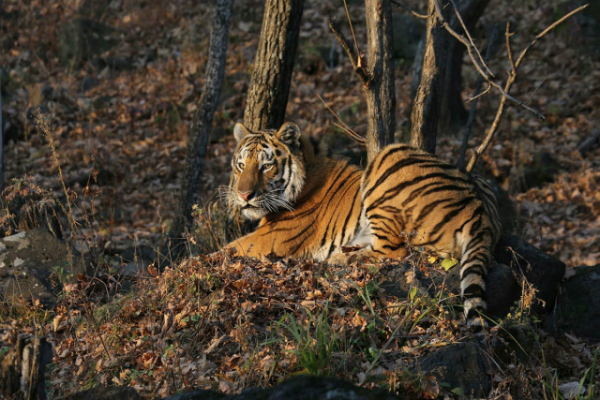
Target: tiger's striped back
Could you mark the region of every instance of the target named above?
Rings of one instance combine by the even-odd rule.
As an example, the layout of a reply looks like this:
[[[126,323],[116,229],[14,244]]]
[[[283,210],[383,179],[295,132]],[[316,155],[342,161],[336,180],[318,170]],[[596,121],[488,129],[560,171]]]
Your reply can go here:
[[[476,310],[485,310],[486,304],[484,300],[486,269],[492,259],[492,252],[500,233],[500,225],[495,197],[490,187],[482,178],[467,175],[454,166],[426,152],[404,145],[393,145],[382,150],[367,168],[362,180],[363,212],[364,228],[352,244],[368,244],[369,248],[362,252],[382,258],[404,258],[408,252],[407,245],[420,246],[435,251],[443,258],[453,257],[460,258],[461,293],[464,299],[465,313],[470,321],[477,315]]]

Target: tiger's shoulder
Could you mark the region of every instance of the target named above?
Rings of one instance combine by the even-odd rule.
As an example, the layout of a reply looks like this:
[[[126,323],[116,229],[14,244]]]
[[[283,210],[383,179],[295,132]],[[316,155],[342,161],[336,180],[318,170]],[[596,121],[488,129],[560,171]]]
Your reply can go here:
[[[305,134],[293,123],[286,123],[277,131],[250,131],[239,123],[233,131],[238,143],[232,159],[232,177],[228,192],[229,203],[241,209],[244,216],[252,220],[261,220],[256,231],[227,245],[236,248],[240,254],[259,257],[272,253],[281,256],[292,256],[324,259],[341,248],[347,241],[351,240],[358,228],[361,210],[360,183],[363,171],[344,160],[328,157],[322,146]]]

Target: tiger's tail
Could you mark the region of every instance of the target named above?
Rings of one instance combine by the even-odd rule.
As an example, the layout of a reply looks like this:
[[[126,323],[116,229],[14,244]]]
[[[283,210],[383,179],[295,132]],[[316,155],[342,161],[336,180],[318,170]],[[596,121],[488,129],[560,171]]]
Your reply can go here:
[[[461,295],[463,299],[464,312],[468,325],[481,326],[485,324],[481,313],[486,311],[487,307],[487,303],[484,299],[486,288],[485,278],[487,274],[487,266],[490,265],[493,243],[492,237],[484,231],[466,241],[464,246],[460,265]]]

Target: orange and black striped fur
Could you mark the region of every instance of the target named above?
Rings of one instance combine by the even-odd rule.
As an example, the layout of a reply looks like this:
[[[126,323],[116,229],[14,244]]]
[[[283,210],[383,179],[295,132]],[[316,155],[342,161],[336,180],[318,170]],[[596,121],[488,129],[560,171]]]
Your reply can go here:
[[[246,218],[262,221],[256,231],[231,243],[227,247],[236,248],[238,254],[259,257],[269,254],[310,258],[324,260],[333,256],[339,260],[342,246],[358,246],[362,248],[356,255],[377,258],[403,258],[408,254],[408,246],[420,246],[437,252],[443,257],[461,257],[461,287],[467,318],[472,322],[477,310],[486,309],[484,298],[486,269],[491,260],[491,254],[499,235],[500,228],[495,197],[484,179],[464,174],[455,167],[426,152],[404,145],[390,146],[381,151],[364,172],[344,161],[331,159],[320,153],[307,136],[302,133],[296,124],[286,122],[279,131],[251,132],[238,123],[233,131],[238,144],[232,160],[233,177],[229,195],[230,201],[241,207]]]
[[[495,196],[486,181],[481,177],[467,175],[454,166],[441,160],[434,155],[405,145],[393,145],[382,150],[369,165],[363,176],[361,187],[363,204],[362,229],[350,245],[368,246],[360,251],[361,255],[379,258],[404,258],[408,253],[408,246],[419,246],[436,252],[443,258],[453,257],[460,258],[461,293],[464,300],[464,309],[468,320],[477,323],[477,310],[485,310],[486,304],[484,300],[486,270],[492,259],[492,253],[498,239],[501,229]]]
[[[271,254],[324,260],[330,256],[341,251],[341,247],[354,238],[360,227],[361,206],[360,183],[362,172],[358,167],[350,165],[345,161],[326,157],[299,128],[296,124],[287,122],[279,131],[251,132],[238,123],[233,134],[238,142],[232,161],[233,177],[229,194],[229,201],[242,209],[244,216],[252,220],[261,220],[258,228],[250,234],[232,242],[227,247],[237,248],[237,254],[258,257]]]

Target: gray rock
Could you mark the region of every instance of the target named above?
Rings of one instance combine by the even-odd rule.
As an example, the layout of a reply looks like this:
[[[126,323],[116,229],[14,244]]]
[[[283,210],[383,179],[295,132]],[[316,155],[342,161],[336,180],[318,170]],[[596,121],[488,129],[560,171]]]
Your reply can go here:
[[[42,228],[37,228],[30,231],[26,231],[0,239],[0,291],[6,299],[18,302],[20,297],[26,300],[39,300],[43,306],[50,308],[54,306],[56,299],[56,295],[61,289],[61,282],[74,281],[78,273],[86,273],[85,262],[80,254],[75,252],[66,244]]]
[[[526,280],[531,287],[537,291],[537,299],[542,300],[533,304],[532,311],[542,316],[548,314],[552,309],[559,285],[564,275],[565,265],[560,260],[548,255],[514,235],[502,235],[494,253],[495,263],[488,268],[488,274],[486,278],[487,292],[488,314],[497,318],[503,318],[510,312],[512,307],[521,299],[522,281]],[[454,294],[460,294],[460,287],[459,268],[455,267],[446,272],[441,269],[433,269],[426,272],[412,267],[410,263],[399,263],[389,268],[381,270],[384,280],[381,286],[387,291],[399,297],[407,297],[413,287],[419,288],[421,292],[434,296],[442,289]]]
[[[514,299],[513,303],[521,296],[521,283],[524,279],[529,286],[536,291],[536,301],[532,307],[532,311],[541,316],[545,316],[553,309],[558,290],[565,273],[565,264],[557,258],[552,256],[529,244],[518,236],[514,235],[502,235],[494,253],[494,258],[497,262],[510,266],[513,274],[517,279],[519,290],[517,296],[512,292],[508,292],[506,287],[498,285],[498,296],[503,297],[503,291],[508,299],[503,300],[503,304],[507,304],[507,300]],[[498,283],[488,278],[488,285],[493,286]],[[500,309],[499,312],[509,312],[505,309]]]
[[[439,383],[447,383],[456,394],[460,389],[460,393],[467,398],[481,398],[487,396],[491,388],[491,381],[489,376],[486,372],[489,368],[480,348],[476,343],[457,343],[444,347],[418,361],[418,369],[422,372],[431,373],[435,375]]]
[[[107,387],[97,387],[76,393],[66,398],[65,400],[136,400],[140,400],[141,396],[137,393],[135,389],[131,387],[126,387],[111,386]]]
[[[355,386],[351,383],[333,378],[305,375],[301,375],[288,379],[275,387],[266,389],[248,388],[238,395],[227,395],[206,390],[199,390],[173,395],[164,400],[219,400],[223,399],[232,400],[302,400],[316,399],[345,400],[349,399],[356,400],[389,400],[402,398],[393,395],[386,391],[380,390],[371,390]]]
[[[579,337],[600,341],[600,264],[593,266],[581,266],[575,268],[576,274],[564,283],[555,308],[545,322],[544,329],[551,333],[571,333]]]

